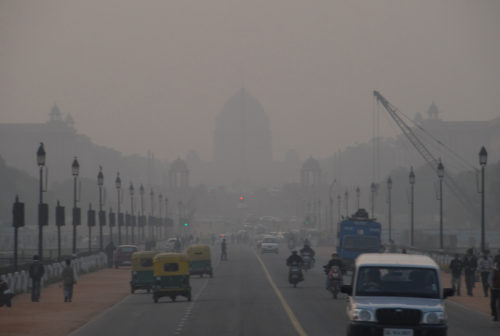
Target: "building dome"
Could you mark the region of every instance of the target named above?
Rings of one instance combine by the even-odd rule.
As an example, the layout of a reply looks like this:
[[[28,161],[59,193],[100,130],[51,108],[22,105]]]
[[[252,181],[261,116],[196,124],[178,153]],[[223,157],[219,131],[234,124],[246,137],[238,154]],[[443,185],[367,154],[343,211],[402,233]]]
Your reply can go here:
[[[169,171],[172,172],[187,172],[188,170],[187,166],[184,160],[177,158],[177,159],[173,161],[170,167]]]
[[[269,168],[272,163],[272,149],[271,135],[268,118],[261,103],[245,89],[241,89],[230,97],[225,103],[216,121],[214,136],[214,149],[213,156],[217,171],[220,177],[219,182],[226,184],[239,184],[247,185],[262,182],[262,178],[269,174]]]

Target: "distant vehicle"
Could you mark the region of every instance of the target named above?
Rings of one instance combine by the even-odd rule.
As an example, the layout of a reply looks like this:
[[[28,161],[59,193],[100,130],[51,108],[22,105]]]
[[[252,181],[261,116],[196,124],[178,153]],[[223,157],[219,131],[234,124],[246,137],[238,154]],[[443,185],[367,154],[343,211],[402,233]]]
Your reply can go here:
[[[363,209],[359,209],[354,215],[341,222],[339,226],[337,251],[346,268],[352,268],[355,259],[362,253],[379,253],[381,249],[381,225],[373,219],[368,217],[367,212]]]
[[[136,245],[119,245],[115,251],[114,256],[114,265],[116,269],[120,266],[129,266],[131,265],[132,255],[133,253],[138,251],[138,249]]]
[[[347,336],[361,335],[365,336],[374,335],[401,336],[432,335],[447,336],[447,317],[443,300],[447,297],[453,295],[453,289],[441,287],[439,266],[429,257],[421,255],[395,254],[385,254],[375,253],[361,255],[356,259],[354,277],[351,285],[345,285],[341,287],[341,291],[349,296],[349,301],[347,305],[347,313],[349,320],[347,331]]]
[[[262,240],[261,246],[260,246],[262,254],[267,253],[274,253],[279,254],[279,243],[277,238],[272,236],[264,236]]]
[[[166,251],[172,252],[175,251],[175,247],[178,241],[178,239],[174,237],[173,238],[169,238],[166,243],[165,247]]]

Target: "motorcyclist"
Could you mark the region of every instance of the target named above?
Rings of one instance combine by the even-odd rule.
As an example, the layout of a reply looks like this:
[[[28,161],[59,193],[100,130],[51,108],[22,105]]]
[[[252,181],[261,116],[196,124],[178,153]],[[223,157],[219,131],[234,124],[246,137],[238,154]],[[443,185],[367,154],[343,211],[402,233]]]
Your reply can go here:
[[[298,254],[296,250],[293,250],[291,255],[287,258],[286,264],[289,268],[289,282],[293,282],[291,281],[292,277],[291,266],[295,264],[297,264],[299,267],[300,273],[300,277],[302,280],[302,268],[303,260],[301,256],[299,255]]]
[[[338,253],[332,253],[331,258],[327,264],[323,266],[326,276],[326,289],[330,288],[330,283],[329,272],[332,266],[338,266],[341,271],[344,271],[344,266],[340,258],[339,257]]]
[[[300,248],[300,254],[303,258],[304,255],[310,255],[313,263],[314,263],[315,259],[314,257],[315,255],[315,251],[311,248],[309,244],[304,244],[304,246],[301,250]]]

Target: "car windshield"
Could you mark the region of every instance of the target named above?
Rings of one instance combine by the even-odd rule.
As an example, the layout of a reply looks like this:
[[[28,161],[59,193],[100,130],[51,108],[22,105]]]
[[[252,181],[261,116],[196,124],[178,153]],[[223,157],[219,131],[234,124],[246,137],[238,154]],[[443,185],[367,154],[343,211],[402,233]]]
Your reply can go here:
[[[274,238],[264,238],[263,241],[263,243],[275,243],[278,241]]]
[[[436,270],[428,268],[392,267],[360,267],[358,271],[355,296],[389,296],[410,297],[439,298],[439,284]]]
[[[379,249],[379,238],[371,236],[354,236],[350,235],[344,237],[343,244],[345,250],[360,250],[358,249],[367,250],[373,250],[375,251]]]

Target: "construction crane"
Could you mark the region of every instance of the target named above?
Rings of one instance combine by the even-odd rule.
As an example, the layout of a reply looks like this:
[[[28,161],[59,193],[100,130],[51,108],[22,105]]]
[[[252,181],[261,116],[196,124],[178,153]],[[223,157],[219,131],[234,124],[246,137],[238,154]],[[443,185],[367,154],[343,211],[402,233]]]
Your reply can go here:
[[[406,137],[431,168],[432,170],[436,171],[440,160],[433,156],[433,155],[416,135],[413,131],[403,120],[399,115],[398,109],[393,105],[383,96],[377,91],[373,91],[373,94],[378,102],[382,104],[391,117],[396,123]],[[444,179],[445,184],[457,199],[464,207],[466,209],[472,220],[478,218],[479,208],[475,206],[477,202],[471,201],[467,194],[461,190],[460,186],[457,183],[449,174],[446,179]]]

